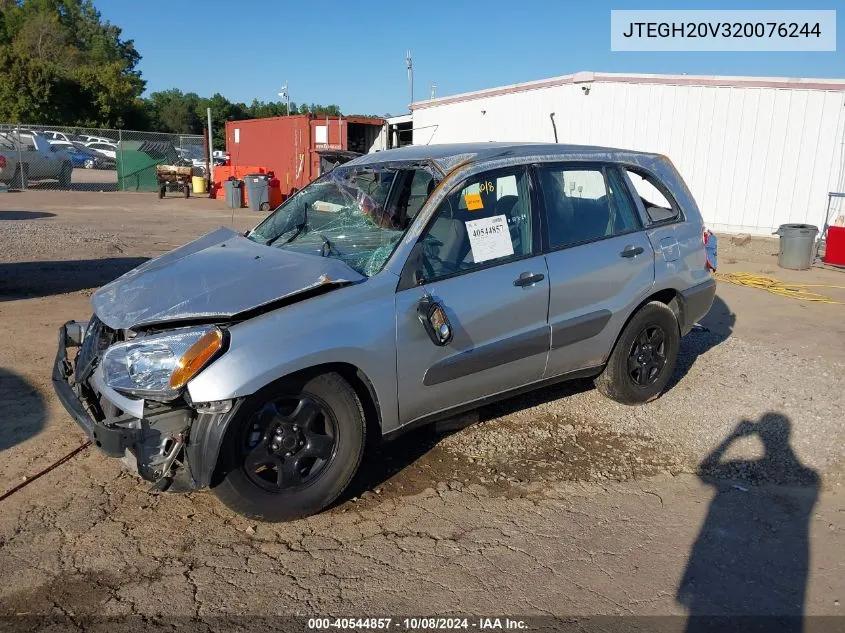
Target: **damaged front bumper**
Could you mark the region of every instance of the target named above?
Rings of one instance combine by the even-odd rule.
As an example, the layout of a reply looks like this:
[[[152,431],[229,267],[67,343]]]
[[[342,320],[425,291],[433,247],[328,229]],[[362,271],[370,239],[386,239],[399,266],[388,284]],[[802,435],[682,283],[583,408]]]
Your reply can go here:
[[[109,456],[122,458],[125,464],[146,480],[159,483],[160,487],[165,488],[176,482],[176,489],[194,489],[199,484],[184,466],[184,446],[188,431],[197,415],[196,411],[185,405],[166,405],[127,397],[106,386],[99,366],[77,380],[75,363],[68,355],[69,350],[82,347],[88,328],[87,322],[71,321],[62,326],[59,331],[57,352],[52,375],[55,392],[65,408],[97,447]]]

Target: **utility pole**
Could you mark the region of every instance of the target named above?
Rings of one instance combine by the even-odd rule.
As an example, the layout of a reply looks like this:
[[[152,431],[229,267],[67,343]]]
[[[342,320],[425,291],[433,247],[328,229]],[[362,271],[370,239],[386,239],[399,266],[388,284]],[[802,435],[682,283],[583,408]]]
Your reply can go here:
[[[409,86],[410,100],[411,105],[414,101],[413,74],[413,65],[411,53],[409,48],[406,53],[406,63],[408,79]]]
[[[282,86],[282,91],[278,93],[279,97],[286,100],[286,113],[288,116],[291,114],[290,109],[290,100],[288,88],[288,84],[287,82]]]
[[[210,106],[207,109],[207,132],[208,154],[207,158],[209,162],[208,167],[208,172],[210,176],[209,184],[214,182],[213,136],[212,121],[212,112]],[[210,185],[209,190],[210,192]]]

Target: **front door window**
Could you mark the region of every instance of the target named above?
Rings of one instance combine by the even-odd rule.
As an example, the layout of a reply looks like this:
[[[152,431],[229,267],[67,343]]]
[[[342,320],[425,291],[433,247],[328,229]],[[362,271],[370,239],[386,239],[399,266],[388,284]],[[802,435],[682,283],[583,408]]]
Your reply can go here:
[[[470,178],[442,202],[422,237],[423,251],[423,271],[426,281],[432,280],[523,257],[532,253],[532,226],[527,172],[523,169],[516,170],[487,172]]]

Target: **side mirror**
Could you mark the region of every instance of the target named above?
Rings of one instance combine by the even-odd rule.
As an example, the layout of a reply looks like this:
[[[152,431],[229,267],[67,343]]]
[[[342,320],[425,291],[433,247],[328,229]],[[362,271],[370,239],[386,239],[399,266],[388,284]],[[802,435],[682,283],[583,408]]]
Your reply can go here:
[[[443,307],[429,295],[425,295],[419,302],[417,306],[417,314],[420,322],[423,326],[433,343],[438,346],[444,346],[452,340],[452,329]]]

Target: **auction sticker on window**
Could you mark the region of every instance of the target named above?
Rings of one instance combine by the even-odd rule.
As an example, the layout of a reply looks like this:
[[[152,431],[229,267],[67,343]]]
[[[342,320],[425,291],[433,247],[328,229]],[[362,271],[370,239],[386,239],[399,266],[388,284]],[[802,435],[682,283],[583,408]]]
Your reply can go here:
[[[471,211],[482,210],[483,208],[483,202],[480,193],[476,192],[474,193],[467,193],[464,197],[467,209]]]
[[[479,263],[498,258],[512,256],[514,252],[506,217],[505,215],[498,215],[492,217],[468,221],[465,224],[469,236],[474,262]]]

